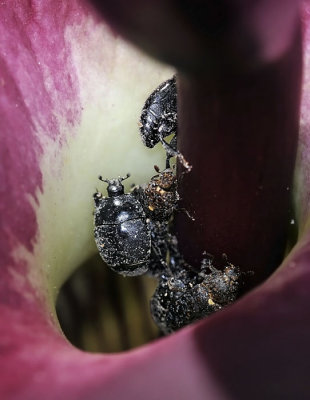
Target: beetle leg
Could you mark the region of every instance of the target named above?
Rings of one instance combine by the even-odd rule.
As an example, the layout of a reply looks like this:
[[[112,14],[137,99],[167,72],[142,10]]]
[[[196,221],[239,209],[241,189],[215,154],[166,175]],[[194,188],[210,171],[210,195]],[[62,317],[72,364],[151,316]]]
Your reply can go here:
[[[93,198],[96,206],[98,206],[100,201],[103,197],[102,193],[98,191],[97,187],[96,190],[97,191],[93,194]]]
[[[190,219],[193,221],[195,221],[195,218],[184,208],[176,208],[176,211],[184,212],[188,217]]]
[[[159,262],[165,271],[166,270],[167,270],[172,274],[170,270],[170,268],[167,263],[163,258],[161,254],[161,252],[159,248],[158,248],[156,244],[152,243],[151,247],[152,249],[152,251],[156,258],[156,261],[160,261]]]
[[[188,172],[193,168],[179,151],[174,149],[170,144],[166,142],[162,136],[161,134],[159,137],[159,138],[166,152],[167,156],[167,158],[171,158],[174,157],[178,158],[180,162],[186,170]]]

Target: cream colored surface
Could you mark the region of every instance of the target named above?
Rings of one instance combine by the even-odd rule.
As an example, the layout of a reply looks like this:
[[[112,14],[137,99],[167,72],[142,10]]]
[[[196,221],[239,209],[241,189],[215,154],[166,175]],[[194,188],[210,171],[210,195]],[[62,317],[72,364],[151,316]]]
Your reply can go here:
[[[50,291],[49,297],[54,303],[60,287],[67,278],[76,268],[96,251],[93,235],[93,204],[92,195],[97,188],[101,191],[105,191],[105,185],[96,178],[100,175],[110,178],[130,172],[132,176],[126,183],[127,190],[131,184],[146,182],[154,173],[153,164],[164,166],[164,152],[158,149],[151,150],[144,147],[139,136],[138,123],[140,113],[147,96],[164,80],[170,77],[173,73],[172,69],[155,62],[142,54],[118,37],[114,36],[106,26],[96,24],[90,19],[86,19],[82,25],[71,27],[66,31],[66,40],[71,45],[74,64],[78,78],[80,90],[80,100],[82,107],[81,122],[70,128],[63,123],[61,135],[62,144],[45,139],[41,142],[45,152],[42,159],[43,193],[39,193],[39,208],[35,205],[38,218],[40,231],[34,257],[42,266],[42,279],[46,280]],[[81,39],[81,30],[84,34]]]

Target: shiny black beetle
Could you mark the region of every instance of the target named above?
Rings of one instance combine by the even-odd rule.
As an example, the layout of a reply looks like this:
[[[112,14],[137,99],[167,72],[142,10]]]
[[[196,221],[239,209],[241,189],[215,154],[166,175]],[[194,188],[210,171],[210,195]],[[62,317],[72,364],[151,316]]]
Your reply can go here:
[[[168,225],[171,217],[176,208],[179,197],[177,192],[176,179],[172,169],[168,168],[160,172],[159,168],[155,166],[157,175],[153,176],[147,185],[137,186],[129,194],[125,194],[122,181],[128,177],[106,180],[99,176],[100,180],[107,183],[108,198],[103,197],[99,192],[94,194],[95,207],[94,218],[94,236],[100,255],[109,267],[116,272],[128,276],[140,275],[148,271],[152,275],[156,275],[165,268],[168,249],[166,244],[168,233]]]
[[[142,274],[147,271],[149,263],[151,248],[151,236],[149,227],[144,210],[139,200],[132,194],[125,194],[122,181],[129,177],[129,173],[126,177],[116,179],[106,180],[99,176],[100,181],[108,183],[107,191],[109,197],[105,198],[98,192],[94,194],[95,207],[94,218],[94,229],[95,241],[100,254],[103,259],[112,270],[121,274],[128,276],[133,276]]]
[[[141,137],[146,147],[153,148],[160,141],[166,149],[167,144],[164,140],[165,137],[171,134],[177,135],[177,101],[176,80],[174,75],[172,78],[164,82],[156,89],[151,94],[146,101],[142,110],[140,121],[140,131]],[[167,147],[176,150],[176,142]]]
[[[140,118],[140,135],[145,146],[152,148],[160,141],[167,154],[167,167],[169,164],[169,159],[172,157],[177,157],[180,162],[186,169],[189,173],[192,167],[184,157],[177,149],[177,95],[176,78],[174,75],[172,78],[163,82],[160,86],[155,89],[147,99],[143,107]],[[164,138],[172,134],[174,135],[169,144]]]

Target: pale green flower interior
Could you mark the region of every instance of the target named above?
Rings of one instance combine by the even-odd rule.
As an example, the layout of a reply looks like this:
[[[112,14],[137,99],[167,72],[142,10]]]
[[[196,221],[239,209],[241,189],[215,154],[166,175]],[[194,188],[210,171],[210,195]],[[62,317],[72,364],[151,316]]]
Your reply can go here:
[[[91,19],[87,19],[84,26],[70,27],[66,33],[66,39],[71,46],[74,63],[79,82],[82,111],[80,123],[71,129],[63,123],[61,135],[63,144],[45,138],[42,144],[44,152],[41,162],[43,178],[43,193],[39,193],[39,206],[37,213],[39,224],[39,235],[34,256],[36,260],[42,267],[42,279],[46,280],[52,309],[61,286],[74,270],[97,251],[93,237],[93,193],[97,190],[106,192],[105,185],[98,180],[98,175],[109,178],[131,172],[131,178],[126,181],[126,190],[133,183],[137,184],[145,182],[154,174],[154,163],[164,167],[164,153],[160,148],[148,149],[142,144],[139,133],[138,123],[141,110],[148,95],[163,81],[173,75],[173,70],[149,58],[118,37],[114,36],[106,26],[95,24]],[[87,33],[82,39],[78,33],[84,29]],[[34,277],[34,285],[40,286]]]

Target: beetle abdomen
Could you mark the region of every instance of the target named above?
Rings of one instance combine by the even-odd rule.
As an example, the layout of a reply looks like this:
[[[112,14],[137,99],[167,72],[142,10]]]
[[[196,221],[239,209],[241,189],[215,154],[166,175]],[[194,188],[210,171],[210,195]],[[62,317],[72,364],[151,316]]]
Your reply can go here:
[[[129,276],[139,275],[147,271],[150,257],[150,233],[147,224],[142,219],[132,219],[119,224],[107,224],[99,226],[95,228],[95,239],[100,255],[113,271]]]
[[[96,208],[95,213],[95,227],[94,231],[96,244],[100,254],[103,259],[112,270],[127,276],[140,275],[147,271],[150,257],[151,247],[151,237],[149,227],[146,221],[146,217],[142,207],[138,200],[133,196],[129,194],[125,194],[111,198],[102,198]]]

